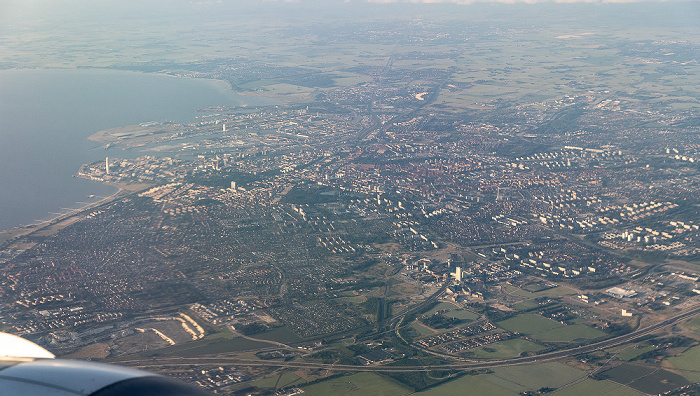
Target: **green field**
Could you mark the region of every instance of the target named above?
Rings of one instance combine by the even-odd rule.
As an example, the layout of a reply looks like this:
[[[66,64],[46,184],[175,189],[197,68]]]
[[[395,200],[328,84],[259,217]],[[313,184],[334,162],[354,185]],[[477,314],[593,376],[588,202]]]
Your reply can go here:
[[[494,359],[499,359],[515,357],[519,356],[523,352],[532,352],[544,348],[538,344],[522,339],[512,339],[475,348],[470,350],[473,354],[472,356],[477,358]]]
[[[591,379],[586,379],[569,387],[567,387],[550,393],[551,396],[585,396],[589,395],[602,396],[643,396],[644,394],[626,386],[610,381],[598,381]]]
[[[666,360],[669,362],[676,368],[682,371],[684,376],[691,381],[700,381],[700,346],[696,346],[687,350],[677,357],[672,357]]]
[[[600,373],[602,375],[611,380],[623,384],[628,384],[636,379],[652,373],[655,369],[650,367],[626,363]]]
[[[389,378],[373,373],[359,373],[348,376],[343,376],[323,381],[318,383],[303,387],[305,396],[320,396],[335,395],[339,396],[352,395],[393,396],[406,395],[412,393],[410,389]]]
[[[684,324],[682,325],[687,328],[695,331],[699,333],[700,333],[700,317],[697,317],[693,319]]]
[[[279,327],[266,332],[251,335],[252,338],[275,341],[283,343],[293,343],[303,340],[290,329],[286,327]]]
[[[533,337],[539,340],[547,342],[569,342],[578,339],[593,339],[606,336],[606,333],[586,325],[568,325],[533,334]]]
[[[655,349],[655,347],[648,345],[644,346],[640,346],[639,348],[627,348],[619,353],[618,356],[619,359],[628,361],[633,359],[642,354]]]
[[[470,311],[459,309],[461,310],[456,310],[450,311],[444,314],[444,316],[469,321],[477,320],[476,319],[480,316]]]
[[[690,384],[688,380],[682,376],[662,369],[651,374],[638,379],[630,383],[629,386],[648,394],[662,394]]]
[[[605,333],[586,325],[564,325],[555,321],[536,314],[521,314],[496,324],[509,331],[526,334],[538,340],[546,342],[569,342],[578,339],[592,339],[605,336]]]
[[[534,314],[521,314],[501,322],[498,322],[497,325],[509,331],[531,334],[540,332],[564,326],[561,324],[553,320]]]
[[[513,306],[513,308],[519,311],[529,310],[530,309],[538,307],[539,305],[538,303],[531,299],[529,300],[525,300],[518,303]]]
[[[455,318],[467,321],[472,321],[477,319],[479,315],[472,312],[464,309],[454,304],[447,302],[441,302],[428,311],[423,314],[427,316],[432,315],[440,311],[447,311],[442,314],[446,317]]]
[[[359,304],[364,302],[368,300],[367,299],[365,296],[355,296],[351,297],[343,298],[343,301],[356,304]]]
[[[279,373],[259,380],[251,383],[250,385],[260,388],[272,388],[281,389],[290,386],[297,385],[306,381],[295,374],[290,372],[285,372],[280,375]]]
[[[418,323],[414,323],[410,325],[410,328],[414,330],[419,336],[425,336],[438,334],[436,332],[432,331],[428,328]]]
[[[484,380],[484,376],[472,376],[466,375],[459,378],[429,389],[414,394],[422,396],[450,396],[454,395],[475,396],[480,396],[484,395],[493,396],[517,396],[520,392],[514,392]]]
[[[549,289],[537,292],[532,292],[519,288],[512,286],[505,285],[506,290],[511,294],[529,299],[532,299],[538,297],[559,297],[576,294],[577,292],[574,290],[564,286],[559,286]]]
[[[494,368],[491,376],[496,377],[531,390],[536,390],[542,387],[558,388],[573,382],[583,377],[587,377],[587,373],[573,368],[561,363],[553,362],[547,363],[515,366],[509,367]]]

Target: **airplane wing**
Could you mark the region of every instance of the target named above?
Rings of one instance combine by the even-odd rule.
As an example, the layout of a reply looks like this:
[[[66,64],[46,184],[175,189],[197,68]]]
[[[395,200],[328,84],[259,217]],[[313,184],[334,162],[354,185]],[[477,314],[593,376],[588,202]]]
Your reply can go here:
[[[33,396],[120,396],[124,395],[135,396],[198,396],[211,394],[201,389],[181,382],[174,379],[144,371],[113,365],[84,361],[56,359],[52,353],[31,342],[10,334],[0,333],[0,395]]]

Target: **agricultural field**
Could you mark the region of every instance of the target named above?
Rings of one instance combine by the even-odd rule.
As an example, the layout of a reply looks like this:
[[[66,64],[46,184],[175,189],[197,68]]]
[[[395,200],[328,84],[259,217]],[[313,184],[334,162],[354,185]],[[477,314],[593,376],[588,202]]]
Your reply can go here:
[[[319,382],[302,388],[305,396],[317,396],[335,395],[340,396],[353,395],[392,396],[406,395],[412,393],[410,389],[389,378],[373,373],[358,373],[348,376],[342,376]]]
[[[470,350],[472,357],[488,359],[499,359],[516,357],[525,352],[533,352],[542,349],[543,347],[533,342],[522,339],[512,339],[475,348]]]

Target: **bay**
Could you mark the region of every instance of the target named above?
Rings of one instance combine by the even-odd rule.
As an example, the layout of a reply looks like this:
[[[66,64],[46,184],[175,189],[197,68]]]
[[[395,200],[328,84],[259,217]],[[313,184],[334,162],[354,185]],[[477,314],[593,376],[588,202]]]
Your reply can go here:
[[[266,103],[264,99],[243,97],[231,91],[225,82],[122,71],[86,69],[22,69],[0,71],[0,231],[51,219],[57,215],[116,192],[117,188],[72,177],[82,164],[104,159],[109,154],[96,143],[87,140],[88,136],[100,130],[153,121],[194,122],[197,109],[214,106],[261,105]]]

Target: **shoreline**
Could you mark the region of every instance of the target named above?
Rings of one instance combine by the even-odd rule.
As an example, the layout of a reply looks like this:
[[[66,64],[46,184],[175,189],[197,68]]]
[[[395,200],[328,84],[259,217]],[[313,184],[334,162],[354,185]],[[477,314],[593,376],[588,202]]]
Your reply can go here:
[[[95,202],[88,203],[80,207],[58,215],[51,219],[31,224],[19,226],[6,230],[0,230],[0,249],[11,247],[14,244],[21,242],[22,238],[32,235],[43,236],[51,235],[60,230],[82,220],[80,216],[86,212],[121,198],[143,190],[152,187],[152,185],[133,185],[104,182],[102,184],[109,185],[117,188],[116,192]]]
[[[108,67],[53,67],[39,66],[37,67],[12,67],[0,70],[0,72],[76,72],[109,73],[114,72],[141,75],[155,75],[175,79],[199,80],[209,85],[215,90],[240,98],[241,103],[239,106],[267,107],[286,103],[278,97],[252,94],[250,92],[239,92],[234,90],[230,82],[226,80],[197,76],[177,75],[166,70],[150,72],[135,70],[127,70]],[[74,209],[69,208],[65,213],[63,208],[53,213],[49,212],[45,214],[46,220],[36,220],[7,229],[0,229],[0,247],[4,246],[23,237],[54,227],[92,208],[102,205],[128,193],[133,187],[102,182],[103,184],[118,187],[116,192],[98,201],[86,204],[76,201],[81,206]],[[134,126],[127,125],[115,128],[99,129],[85,138],[94,143],[105,144],[105,140],[109,140],[105,134],[109,132],[122,131]],[[255,103],[251,104],[243,103],[250,100],[263,103]]]

